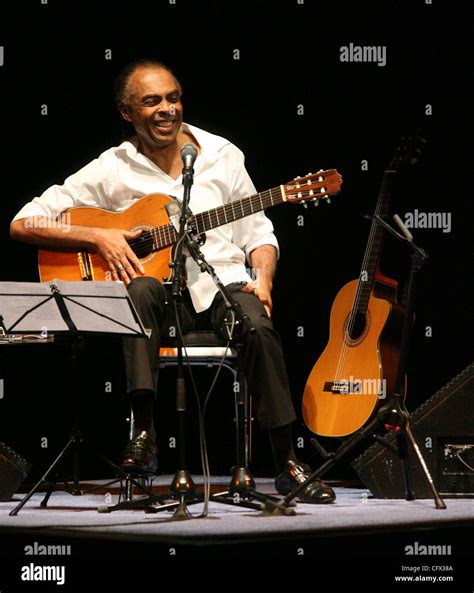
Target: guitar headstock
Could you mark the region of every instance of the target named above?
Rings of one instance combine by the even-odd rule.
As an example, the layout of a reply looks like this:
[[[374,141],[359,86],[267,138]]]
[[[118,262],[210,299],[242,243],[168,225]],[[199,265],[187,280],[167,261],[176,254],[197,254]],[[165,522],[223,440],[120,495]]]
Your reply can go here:
[[[400,143],[397,147],[395,154],[390,163],[389,168],[390,169],[398,171],[404,167],[404,166],[417,164],[421,158],[426,140],[420,136],[418,132],[413,136],[402,137]]]
[[[284,195],[283,198],[285,202],[302,202],[306,208],[306,201],[311,201],[317,206],[321,198],[330,202],[330,196],[339,192],[342,184],[342,176],[334,169],[330,170],[321,170],[314,174],[309,174],[303,177],[297,177],[293,180],[281,186]]]

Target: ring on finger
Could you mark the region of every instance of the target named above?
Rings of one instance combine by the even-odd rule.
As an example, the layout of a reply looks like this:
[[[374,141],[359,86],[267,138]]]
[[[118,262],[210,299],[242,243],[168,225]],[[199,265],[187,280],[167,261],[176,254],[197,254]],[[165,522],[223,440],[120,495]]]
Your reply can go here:
[[[118,272],[122,272],[124,269],[123,265],[122,264],[118,264],[116,268]]]

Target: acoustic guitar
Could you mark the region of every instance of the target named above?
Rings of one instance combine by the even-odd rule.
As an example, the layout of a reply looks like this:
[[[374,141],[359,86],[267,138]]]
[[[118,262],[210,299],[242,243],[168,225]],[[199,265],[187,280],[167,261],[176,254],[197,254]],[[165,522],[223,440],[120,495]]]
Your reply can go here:
[[[334,300],[330,315],[330,335],[328,344],[311,371],[304,390],[303,401],[303,418],[309,429],[315,434],[330,437],[342,437],[353,433],[366,423],[378,407],[378,403],[390,397],[394,390],[400,351],[400,343],[405,309],[397,303],[397,282],[380,273],[379,265],[384,229],[374,218],[359,278],[343,286]],[[395,177],[403,164],[415,161],[419,151],[411,138],[398,148],[397,153],[384,173],[375,213],[382,217],[387,215]]]
[[[75,207],[62,212],[62,218],[69,224],[105,228],[113,228],[133,231],[143,229],[139,237],[129,241],[129,245],[140,260],[147,276],[152,276],[161,280],[171,275],[169,266],[172,248],[177,238],[176,226],[179,215],[179,206],[176,199],[164,194],[148,194],[123,211],[113,212],[104,209],[91,207]],[[330,196],[339,192],[343,179],[336,170],[331,169],[296,178],[288,183],[192,216],[189,223],[193,233],[200,236],[207,231],[253,214],[284,202],[294,203],[312,201],[316,206],[321,199],[329,201]],[[38,257],[40,279],[44,282],[57,278],[67,281],[93,281],[112,280],[112,275],[105,260],[98,254],[87,250],[64,250],[40,249]]]

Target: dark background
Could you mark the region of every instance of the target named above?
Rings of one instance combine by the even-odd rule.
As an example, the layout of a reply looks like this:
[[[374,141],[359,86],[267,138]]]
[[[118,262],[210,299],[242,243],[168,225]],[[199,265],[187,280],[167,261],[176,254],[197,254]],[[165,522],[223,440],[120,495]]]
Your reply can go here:
[[[301,420],[301,400],[306,378],[327,343],[329,308],[339,288],[359,275],[371,224],[362,217],[374,210],[383,173],[402,137],[419,129],[427,142],[422,163],[401,176],[391,205],[394,212],[450,212],[453,220],[450,234],[438,229],[414,229],[415,239],[431,255],[420,277],[412,350],[408,368],[408,407],[413,410],[471,361],[471,268],[470,170],[466,149],[472,103],[467,91],[469,74],[466,3],[411,1],[346,2],[246,1],[129,1],[29,1],[1,7],[0,40],[5,55],[0,71],[3,152],[1,161],[2,195],[0,280],[37,281],[36,249],[10,241],[8,223],[22,205],[122,140],[122,129],[113,101],[113,81],[124,64],[141,57],[157,58],[172,66],[183,85],[185,121],[227,137],[245,152],[247,168],[259,191],[320,168],[337,168],[344,178],[343,192],[330,203],[307,211],[298,206],[283,205],[269,211],[282,252],[274,292],[274,322],[281,333],[295,405],[300,419],[294,434],[305,438],[298,455],[315,466],[320,461],[309,445],[310,434]],[[6,396],[0,402],[0,438],[34,463],[33,473],[42,471],[69,433],[72,377],[65,348],[46,346],[2,346]],[[115,460],[128,438],[120,343],[108,340],[88,340],[81,368],[85,432]],[[212,472],[227,472],[233,460],[233,432],[230,378],[220,381],[209,410],[208,432]],[[168,437],[175,435],[173,371],[163,374],[157,417],[161,472],[176,470],[175,451],[168,448]],[[405,249],[389,237],[385,242],[382,271],[404,285],[410,260]],[[340,62],[340,46],[353,44],[387,46],[387,64]],[[255,473],[271,473],[272,463],[266,436],[255,427],[253,463]],[[200,472],[196,430],[190,438],[190,470]],[[352,471],[344,464],[333,469],[332,477],[349,477]],[[204,392],[212,373],[200,371],[197,376]],[[90,460],[87,476],[101,471]],[[106,380],[113,383],[112,393],[103,393]],[[304,228],[296,225],[299,214],[304,214]],[[48,448],[41,448],[40,438],[48,437]],[[425,115],[425,105],[431,104],[433,115]],[[233,50],[240,49],[240,60],[233,60]],[[41,115],[41,105],[48,105],[48,116]],[[425,337],[425,326],[432,327],[432,337]],[[296,115],[299,104],[304,105],[304,116]],[[363,159],[368,160],[368,171],[360,170]],[[107,49],[112,50],[112,60],[104,59]],[[330,449],[338,442],[325,440]],[[301,325],[305,337],[296,336]]]

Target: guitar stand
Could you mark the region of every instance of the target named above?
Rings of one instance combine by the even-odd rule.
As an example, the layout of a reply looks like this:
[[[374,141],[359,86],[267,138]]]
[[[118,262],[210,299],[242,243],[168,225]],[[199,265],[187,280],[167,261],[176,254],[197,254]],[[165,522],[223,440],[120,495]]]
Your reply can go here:
[[[377,221],[399,239],[407,242],[412,250],[411,265],[406,294],[406,311],[402,333],[399,362],[393,397],[384,405],[380,407],[374,419],[360,429],[333,453],[327,453],[315,439],[311,440],[326,461],[281,502],[282,506],[287,506],[315,480],[336,464],[364,439],[371,436],[386,446],[394,448],[377,434],[377,429],[383,428],[387,431],[392,431],[396,433],[397,446],[396,451],[401,462],[405,481],[405,500],[415,500],[408,460],[408,443],[412,448],[418,465],[432,494],[437,509],[445,509],[446,505],[439,495],[420,450],[413,436],[410,425],[410,415],[405,405],[403,393],[404,389],[405,369],[414,318],[414,300],[416,276],[428,256],[423,250],[414,244],[413,237],[403,224],[397,214],[394,218],[405,236],[401,235],[379,216],[375,214]]]
[[[394,394],[393,398],[386,404],[379,409],[375,418],[364,427],[360,429],[333,453],[327,453],[322,446],[315,439],[311,439],[312,443],[324,457],[327,460],[290,494],[283,499],[281,504],[285,506],[306,489],[308,485],[321,476],[349,454],[357,445],[368,437],[372,437],[381,443],[397,453],[402,465],[405,483],[405,500],[415,500],[410,470],[408,462],[408,443],[412,447],[415,457],[432,494],[437,509],[445,509],[446,505],[437,491],[432,478],[418,446],[413,436],[410,425],[410,415],[405,406],[402,395]],[[378,435],[378,429],[383,428],[387,431],[392,431],[396,432],[397,448],[393,446]]]

